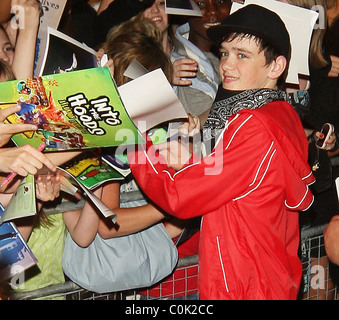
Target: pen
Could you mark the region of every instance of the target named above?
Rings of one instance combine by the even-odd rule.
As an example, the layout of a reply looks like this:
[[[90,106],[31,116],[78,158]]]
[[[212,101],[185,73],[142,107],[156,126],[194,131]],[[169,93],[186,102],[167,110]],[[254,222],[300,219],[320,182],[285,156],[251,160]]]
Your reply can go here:
[[[16,172],[13,172],[9,174],[6,178],[0,185],[0,187],[3,187],[4,186],[12,180],[17,174]],[[42,151],[45,147],[45,144],[43,143],[38,147],[38,151]]]

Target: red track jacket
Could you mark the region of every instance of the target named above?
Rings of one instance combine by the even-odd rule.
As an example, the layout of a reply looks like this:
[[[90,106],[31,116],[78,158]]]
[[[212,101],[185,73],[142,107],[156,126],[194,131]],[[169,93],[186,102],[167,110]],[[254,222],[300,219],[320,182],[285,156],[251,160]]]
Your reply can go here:
[[[134,176],[143,190],[153,201],[170,214],[183,219],[203,215],[199,249],[199,290],[201,299],[295,299],[298,292],[302,271],[301,264],[297,254],[299,242],[298,211],[307,209],[314,201],[308,185],[315,181],[307,161],[308,143],[298,115],[287,102],[275,101],[255,110],[243,110],[229,119],[221,140],[217,144],[212,154],[197,162],[187,164],[184,168],[177,172],[163,164],[159,164],[159,155],[155,156],[153,150],[133,152],[129,154],[129,163]]]

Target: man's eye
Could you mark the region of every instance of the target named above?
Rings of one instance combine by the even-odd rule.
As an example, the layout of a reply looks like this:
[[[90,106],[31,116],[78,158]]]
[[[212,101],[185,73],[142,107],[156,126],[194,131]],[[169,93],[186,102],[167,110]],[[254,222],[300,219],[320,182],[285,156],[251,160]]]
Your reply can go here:
[[[246,55],[242,54],[238,54],[238,56],[241,60],[242,59],[246,58]]]
[[[228,52],[220,52],[220,56],[223,57],[224,57],[228,56]]]

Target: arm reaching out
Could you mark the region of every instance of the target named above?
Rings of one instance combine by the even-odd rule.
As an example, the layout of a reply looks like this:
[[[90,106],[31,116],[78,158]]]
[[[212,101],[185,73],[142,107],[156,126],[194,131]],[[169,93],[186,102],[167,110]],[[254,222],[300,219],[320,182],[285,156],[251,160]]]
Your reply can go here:
[[[45,165],[50,171],[55,172],[56,170],[56,166],[41,152],[36,149],[30,145],[24,145],[24,146],[9,148],[4,148],[0,149],[0,171],[8,173],[14,172],[21,176],[27,176],[29,173],[34,175]]]
[[[164,214],[154,206],[150,204],[138,207],[122,208],[119,207],[120,195],[120,183],[115,182],[106,184],[102,187],[95,190],[95,194],[109,207],[117,214],[117,221],[116,226],[107,222],[90,202],[91,201],[86,201],[85,205],[82,210],[69,211],[63,213],[65,223],[74,241],[80,246],[86,247],[91,243],[97,233],[104,238],[117,237],[140,231],[164,219]]]
[[[13,0],[11,5],[16,5],[23,9],[24,15],[24,21],[18,21],[20,29],[19,32],[15,48],[15,55],[12,67],[15,75],[18,79],[32,77],[33,75],[35,53],[36,39],[39,25],[39,21],[40,9],[39,2],[34,0]],[[19,19],[23,18],[18,15]]]

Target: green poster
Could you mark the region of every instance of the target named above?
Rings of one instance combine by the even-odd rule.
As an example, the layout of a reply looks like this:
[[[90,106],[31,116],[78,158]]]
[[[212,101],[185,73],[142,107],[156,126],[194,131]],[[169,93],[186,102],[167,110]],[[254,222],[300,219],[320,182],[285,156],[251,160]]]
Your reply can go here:
[[[46,146],[44,151],[51,151],[116,146],[123,144],[136,144],[144,141],[127,113],[119,96],[118,92],[109,72],[108,68],[94,68],[90,69],[50,75],[22,80],[9,81],[0,83],[0,107],[5,108],[16,103],[21,106],[21,110],[7,118],[10,123],[27,123],[36,124],[39,129],[35,132],[28,132],[15,135],[12,139],[17,145],[30,144],[36,148],[44,142]]]

